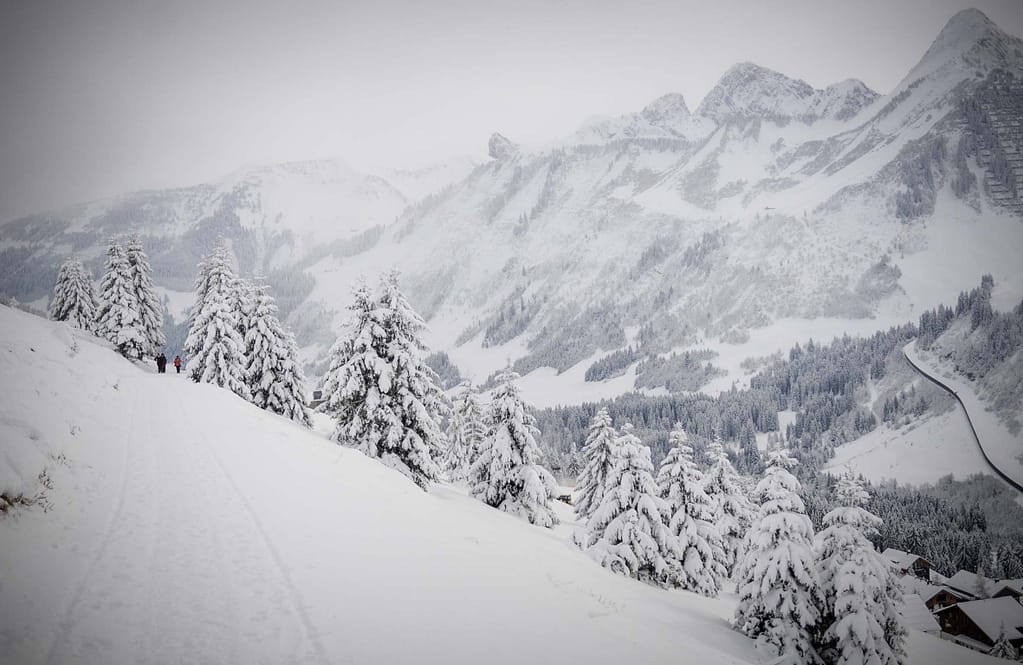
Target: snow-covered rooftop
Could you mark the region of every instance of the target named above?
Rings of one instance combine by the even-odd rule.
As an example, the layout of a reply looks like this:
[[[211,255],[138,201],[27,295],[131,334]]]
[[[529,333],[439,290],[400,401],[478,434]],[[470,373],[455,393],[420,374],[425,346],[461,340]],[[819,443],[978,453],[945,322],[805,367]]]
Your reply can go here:
[[[940,627],[934,615],[929,611],[922,598],[916,594],[906,594],[898,608],[899,613],[902,617],[905,626],[927,633],[940,633]]]
[[[887,548],[882,554],[883,557],[901,570],[907,569],[912,566],[917,559],[923,559],[918,555],[909,553],[893,548]]]
[[[1011,641],[1023,638],[1023,606],[1013,599],[1008,597],[1001,597],[988,599],[962,602],[939,611],[938,613],[948,612],[958,608],[993,642],[998,639],[1003,630],[1007,639]]]
[[[982,583],[979,575],[970,571],[960,570],[947,580],[947,585],[953,589],[962,591],[972,595],[976,595],[977,590]],[[984,577],[983,584],[990,591],[994,591],[994,580]]]

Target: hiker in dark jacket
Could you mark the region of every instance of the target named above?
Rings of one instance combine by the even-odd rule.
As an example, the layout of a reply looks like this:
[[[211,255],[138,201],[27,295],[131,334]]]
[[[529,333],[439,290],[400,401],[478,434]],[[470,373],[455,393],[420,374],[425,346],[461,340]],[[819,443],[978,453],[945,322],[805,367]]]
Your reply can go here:
[[[166,366],[167,360],[166,356],[162,353],[156,358],[156,362],[158,370],[158,373],[165,373]]]

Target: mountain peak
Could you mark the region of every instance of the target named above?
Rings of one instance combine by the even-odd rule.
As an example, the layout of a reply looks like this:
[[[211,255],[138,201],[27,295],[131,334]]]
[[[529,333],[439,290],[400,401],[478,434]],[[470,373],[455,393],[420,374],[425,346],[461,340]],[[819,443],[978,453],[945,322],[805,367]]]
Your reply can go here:
[[[708,117],[720,122],[735,118],[754,117],[765,119],[787,119],[800,115],[805,111],[806,101],[814,95],[815,90],[804,81],[790,78],[780,73],[753,63],[743,62],[730,67],[696,110],[697,114]]]
[[[987,33],[1000,33],[999,28],[982,12],[974,8],[969,8],[961,11],[951,17],[936,39],[934,44],[945,43],[949,44],[963,42],[973,43]]]
[[[1020,48],[1021,44],[1019,40],[1004,33],[983,13],[976,9],[967,9],[957,13],[947,22],[919,62],[905,79],[907,84],[939,71],[946,71],[950,66],[974,68],[985,72],[995,68],[1019,66],[1022,58],[1013,55],[1014,50]]]
[[[512,156],[518,152],[518,146],[500,133],[496,132],[491,135],[488,144],[488,153],[490,157],[497,160],[501,160]]]
[[[669,93],[660,97],[649,104],[642,110],[641,115],[653,124],[661,124],[666,120],[689,117],[690,113],[683,96],[678,93]]]

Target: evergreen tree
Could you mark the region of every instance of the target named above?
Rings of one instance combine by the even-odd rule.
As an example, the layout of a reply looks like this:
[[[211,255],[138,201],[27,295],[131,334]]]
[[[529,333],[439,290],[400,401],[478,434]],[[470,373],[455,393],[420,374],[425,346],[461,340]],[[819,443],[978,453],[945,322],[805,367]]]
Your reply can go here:
[[[868,537],[876,534],[882,521],[863,508],[869,497],[855,478],[848,474],[838,481],[838,506],[824,516],[824,529],[815,537],[814,548],[820,587],[820,609],[818,650],[828,663],[876,663],[880,665],[896,665],[902,661],[904,632],[901,626],[897,609],[900,592],[889,565],[875,550]]]
[[[477,391],[471,381],[467,380],[461,383],[452,416],[449,421],[448,430],[448,449],[444,459],[444,468],[451,480],[458,482],[466,480],[470,469],[480,454],[480,448],[487,431],[483,410],[479,402]]]
[[[139,319],[144,338],[144,354],[155,356],[167,341],[163,331],[163,305],[155,291],[152,279],[152,271],[139,234],[133,234],[129,237],[126,247],[126,254],[133,291],[138,304]]]
[[[577,481],[576,497],[574,502],[576,513],[584,520],[588,519],[600,504],[607,486],[608,478],[611,474],[618,459],[618,438],[612,426],[612,422],[606,407],[600,409],[591,421],[582,451],[585,465]]]
[[[716,596],[727,573],[726,558],[721,537],[713,523],[714,515],[710,500],[703,488],[704,478],[692,458],[694,452],[688,444],[688,438],[681,423],[677,423],[669,438],[671,448],[662,462],[657,475],[657,483],[661,497],[667,502],[670,533],[678,539],[680,551],[679,583],[682,588],[710,596]]]
[[[126,253],[122,245],[113,241],[108,248],[105,270],[100,286],[100,306],[97,315],[97,333],[114,344],[119,352],[126,357],[141,359],[148,344],[138,308],[138,301],[135,294]]]
[[[814,646],[813,632],[819,620],[818,608],[821,604],[812,551],[813,528],[799,495],[800,483],[787,469],[795,463],[785,450],[775,450],[770,454],[768,468],[755,489],[761,503],[746,540],[746,552],[737,570],[739,602],[735,613],[735,623],[738,629],[758,642],[773,646],[780,653],[812,665],[822,662]]]
[[[54,289],[54,295],[50,305],[50,315],[53,320],[66,321],[75,327],[92,332],[96,327],[96,320],[98,305],[91,277],[82,263],[74,259],[67,259],[61,266]]]
[[[339,443],[354,447],[407,476],[424,490],[439,474],[436,460],[444,446],[443,434],[438,424],[444,407],[436,375],[424,361],[424,348],[419,336],[425,325],[398,289],[397,274],[393,272],[382,279],[379,297],[375,301],[364,284],[356,288],[354,302],[349,308],[353,315],[346,334],[334,346],[324,388],[327,398],[320,408],[335,417],[338,423],[334,436]]]
[[[737,563],[742,557],[744,540],[754,516],[755,509],[748,498],[739,476],[728,459],[719,437],[715,436],[708,450],[711,466],[704,478],[703,488],[710,501],[711,512],[715,517],[714,523],[721,538],[724,552],[724,560],[727,576],[733,577]]]
[[[538,433],[533,416],[529,413],[514,382],[519,376],[507,368],[498,378],[498,384],[491,401],[489,417],[490,430],[482,442],[479,456],[470,469],[469,478],[472,495],[489,505],[540,526],[551,528],[559,522],[551,504],[558,492],[554,478],[540,463],[541,454],[536,439]]]
[[[999,636],[992,648],[988,651],[988,655],[995,658],[999,658],[1014,661],[1018,659],[1019,655],[1016,649],[1008,640],[1005,633],[1004,625],[1002,625],[1000,631]]]
[[[244,355],[246,362],[244,376],[251,395],[251,400],[256,406],[284,416],[307,427],[311,427],[312,423],[303,394],[304,377],[298,359],[298,351],[293,336],[283,329],[277,316],[278,310],[275,302],[265,285],[250,287],[251,306],[246,308],[247,319],[244,325]]]
[[[670,516],[668,503],[661,498],[654,478],[649,449],[633,434],[631,425],[626,425],[616,444],[617,449],[615,463],[607,479],[606,489],[599,504],[587,521],[587,545],[592,556],[612,571],[644,581],[670,586],[678,586],[681,581],[680,562],[683,555],[678,538],[673,535],[666,524]]]
[[[232,305],[232,288],[234,277],[225,245],[219,244],[212,254],[200,264],[200,271],[197,281],[197,301],[193,309],[184,350],[188,363],[187,367],[193,381],[211,383],[228,389],[247,400],[251,397],[245,379],[244,341],[238,331],[238,325]]]
[[[236,277],[230,281],[229,300],[232,311],[232,315],[236,322],[236,326],[240,336],[245,339],[249,326],[254,320],[254,313],[257,303],[259,287],[248,279]]]
[[[193,308],[197,311],[206,299],[208,294],[212,291],[219,293],[223,297],[230,292],[236,276],[232,264],[232,256],[226,240],[221,237],[216,243],[212,252],[200,261],[195,287],[196,293],[196,304]]]

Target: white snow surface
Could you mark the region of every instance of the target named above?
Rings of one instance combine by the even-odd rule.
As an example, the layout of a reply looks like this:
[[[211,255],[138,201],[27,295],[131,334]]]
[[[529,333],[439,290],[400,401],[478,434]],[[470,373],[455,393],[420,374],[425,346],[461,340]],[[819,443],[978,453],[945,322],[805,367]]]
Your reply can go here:
[[[226,391],[122,360],[104,343],[80,331],[0,305],[1,440],[0,491],[45,492],[44,503],[0,516],[0,655],[9,663],[368,663],[756,663],[766,659],[727,624],[736,600],[730,592],[717,599],[654,588],[603,570],[569,543],[577,525],[570,507],[556,502],[563,524],[554,530],[537,528],[468,498],[462,488],[437,484],[426,494],[398,473],[323,437],[332,427],[319,415],[315,432],[258,409]],[[911,630],[909,663],[982,663],[982,657]],[[51,489],[33,481],[45,466]]]
[[[706,599],[689,593],[657,589],[605,571],[570,544],[572,509],[557,502],[567,524],[553,531],[535,527],[468,498],[462,489],[438,485],[425,494],[397,472],[244,402],[227,391],[128,363],[94,337],[0,306],[0,355],[3,488],[11,486],[10,466],[22,468],[14,481],[26,485],[45,464],[54,488],[45,492],[49,509],[27,508],[0,518],[0,648],[5,663],[104,663],[173,662],[262,663],[411,663],[630,662],[757,663],[751,642],[728,627],[734,599]]]

